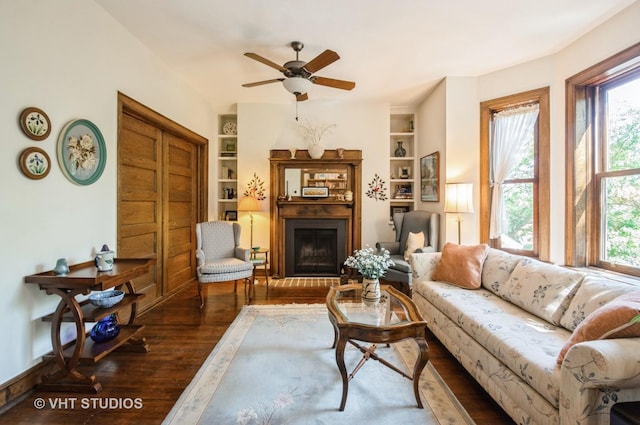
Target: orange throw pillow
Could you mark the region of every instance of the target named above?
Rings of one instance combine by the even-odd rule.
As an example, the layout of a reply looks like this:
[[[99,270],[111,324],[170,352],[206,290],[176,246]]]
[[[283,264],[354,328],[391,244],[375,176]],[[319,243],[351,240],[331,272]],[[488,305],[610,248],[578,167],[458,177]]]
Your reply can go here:
[[[452,243],[448,243],[444,246],[441,258],[432,275],[432,280],[437,281],[445,281],[467,289],[476,289],[480,288],[483,263],[489,251],[489,246],[485,244],[469,246],[459,245]]]
[[[640,313],[640,291],[635,291],[618,297],[589,314],[575,329],[570,338],[562,348],[557,359],[557,363],[561,364],[566,354],[571,347],[576,344],[582,342],[601,339],[615,338],[640,337],[640,324],[630,322],[634,317]]]

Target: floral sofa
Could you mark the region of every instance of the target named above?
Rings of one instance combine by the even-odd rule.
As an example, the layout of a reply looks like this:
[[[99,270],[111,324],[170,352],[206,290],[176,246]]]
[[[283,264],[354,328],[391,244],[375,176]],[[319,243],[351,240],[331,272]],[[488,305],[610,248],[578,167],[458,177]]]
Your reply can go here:
[[[612,405],[619,402],[640,400],[640,337],[640,324],[631,324],[630,318],[639,312],[640,294],[636,286],[510,254],[484,246],[486,250],[475,259],[477,286],[473,289],[464,282],[446,283],[441,277],[443,267],[455,270],[454,274],[464,272],[474,253],[465,257],[448,257],[448,243],[442,252],[412,254],[410,260],[413,272],[413,299],[434,334],[507,413],[519,424],[608,425]],[[617,303],[627,307],[625,317],[600,316],[601,312]],[[584,334],[594,325],[598,327],[613,327],[596,336]],[[621,299],[631,297],[630,303]]]

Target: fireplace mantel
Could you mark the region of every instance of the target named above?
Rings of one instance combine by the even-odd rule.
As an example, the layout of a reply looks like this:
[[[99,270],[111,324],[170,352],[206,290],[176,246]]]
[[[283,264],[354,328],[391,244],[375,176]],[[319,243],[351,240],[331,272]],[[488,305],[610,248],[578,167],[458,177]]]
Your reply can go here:
[[[306,150],[297,150],[295,159],[291,159],[291,152],[287,150],[270,150],[271,171],[270,180],[270,227],[271,271],[274,277],[285,277],[285,235],[287,219],[315,219],[319,218],[345,220],[346,226],[345,240],[347,253],[351,253],[355,249],[360,249],[361,239],[361,202],[362,184],[361,173],[362,155],[360,150],[344,150],[341,156],[334,150],[327,150],[321,159],[312,159]],[[331,169],[338,167],[347,169],[347,189],[353,193],[353,201],[346,201],[335,197],[314,199],[297,196],[284,197],[286,192],[285,181],[285,170],[290,169]]]

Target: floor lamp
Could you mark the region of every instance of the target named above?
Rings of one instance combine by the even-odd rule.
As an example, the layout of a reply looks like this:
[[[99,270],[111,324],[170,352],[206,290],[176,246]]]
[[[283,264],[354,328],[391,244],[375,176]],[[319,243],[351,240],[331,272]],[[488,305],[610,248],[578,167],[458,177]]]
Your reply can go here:
[[[259,211],[260,207],[258,202],[256,198],[252,196],[244,196],[240,201],[238,205],[238,211],[244,211],[249,212],[250,216],[250,247],[253,248],[253,211]]]
[[[460,246],[461,240],[461,221],[462,223],[461,213],[474,213],[473,204],[473,187],[472,183],[445,183],[445,213],[454,213],[458,214],[457,218],[458,234],[458,243]]]

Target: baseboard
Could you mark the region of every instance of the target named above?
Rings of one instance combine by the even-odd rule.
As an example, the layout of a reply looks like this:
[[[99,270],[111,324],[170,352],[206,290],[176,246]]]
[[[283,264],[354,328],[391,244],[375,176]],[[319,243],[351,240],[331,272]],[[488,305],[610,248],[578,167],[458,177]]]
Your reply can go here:
[[[0,386],[0,415],[12,407],[34,391],[35,387],[40,383],[41,376],[52,372],[56,363],[50,360],[45,360],[28,369],[24,372],[10,380]]]

